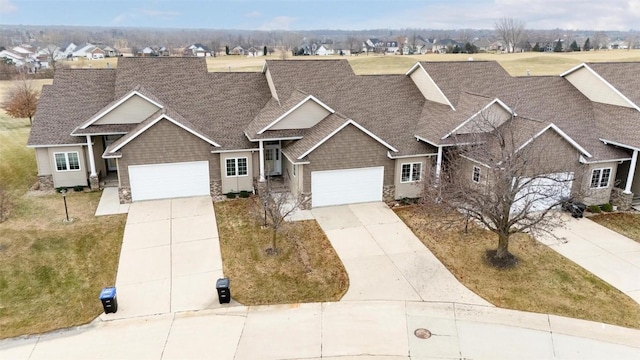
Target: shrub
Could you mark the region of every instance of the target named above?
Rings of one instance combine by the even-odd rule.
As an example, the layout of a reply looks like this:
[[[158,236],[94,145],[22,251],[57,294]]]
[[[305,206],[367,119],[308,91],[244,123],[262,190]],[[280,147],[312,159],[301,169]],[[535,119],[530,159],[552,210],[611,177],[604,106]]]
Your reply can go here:
[[[606,203],[601,205],[600,206],[601,210],[605,212],[611,212],[613,211],[613,207],[612,204],[608,203]]]
[[[84,187],[80,185],[77,185],[73,187],[73,190],[76,192],[80,192],[84,190]]]
[[[228,199],[232,199],[236,198],[236,194],[232,192],[228,192],[230,193],[225,194]]]
[[[591,205],[589,206],[588,207],[588,211],[594,213],[600,213],[601,211],[601,210],[600,206],[596,205]]]
[[[68,188],[66,187],[59,187],[55,188],[55,191],[58,193],[62,193],[63,189],[64,191],[68,191]]]
[[[247,191],[240,191],[239,196],[241,198],[248,198],[250,195],[251,194]]]

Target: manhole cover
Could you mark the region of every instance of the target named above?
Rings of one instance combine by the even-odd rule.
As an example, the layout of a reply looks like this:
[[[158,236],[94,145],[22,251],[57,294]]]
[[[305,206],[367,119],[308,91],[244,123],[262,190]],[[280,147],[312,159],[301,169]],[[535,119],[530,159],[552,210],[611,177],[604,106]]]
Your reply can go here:
[[[422,339],[428,339],[430,338],[432,334],[429,330],[423,328],[419,328],[414,331],[414,335],[419,338]]]

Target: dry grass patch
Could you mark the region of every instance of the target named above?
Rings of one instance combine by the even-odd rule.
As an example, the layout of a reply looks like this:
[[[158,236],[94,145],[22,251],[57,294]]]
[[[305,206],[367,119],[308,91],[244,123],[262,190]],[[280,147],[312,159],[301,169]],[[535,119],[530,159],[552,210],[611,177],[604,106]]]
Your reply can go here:
[[[628,213],[613,213],[611,214],[600,214],[589,217],[589,219],[612,230],[638,242],[640,242],[640,214]]]
[[[225,275],[231,279],[231,289],[233,298],[243,304],[250,305],[336,301],[343,296],[348,287],[348,276],[337,254],[315,220],[288,223],[283,226],[278,238],[278,246],[280,253],[276,256],[266,255],[265,250],[271,246],[271,229],[261,229],[261,222],[257,215],[257,205],[255,200],[251,198],[214,203],[215,208]]]
[[[26,195],[19,199],[9,220],[0,225],[0,338],[39,333],[88,323],[102,312],[102,307],[98,298],[101,288],[115,284],[116,273],[125,221],[124,215],[97,218],[93,216],[101,193],[70,192],[67,196],[70,217],[75,220],[71,223],[64,223],[64,205],[60,194]]]
[[[419,207],[404,207],[395,211],[420,239],[456,277],[459,281],[485,299],[499,307],[532,312],[553,314],[635,328],[640,328],[640,305],[616,289],[554,251],[527,236],[519,236],[512,238],[509,251],[519,259],[518,267],[512,269],[502,270],[487,265],[484,259],[485,250],[496,248],[497,239],[494,234],[475,226],[470,226],[469,232],[465,234],[462,226],[451,227],[443,226],[440,218]]]

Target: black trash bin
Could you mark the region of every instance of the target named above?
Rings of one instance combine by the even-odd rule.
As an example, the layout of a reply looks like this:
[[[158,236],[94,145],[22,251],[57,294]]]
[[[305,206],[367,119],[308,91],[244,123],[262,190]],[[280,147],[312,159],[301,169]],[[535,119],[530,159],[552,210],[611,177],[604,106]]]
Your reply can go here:
[[[116,313],[118,308],[116,292],[116,287],[106,287],[108,288],[103,288],[100,294],[100,299],[102,303],[105,314],[112,313]]]
[[[231,299],[229,286],[230,282],[228,278],[219,278],[216,283],[216,287],[220,304],[227,303],[229,303]]]

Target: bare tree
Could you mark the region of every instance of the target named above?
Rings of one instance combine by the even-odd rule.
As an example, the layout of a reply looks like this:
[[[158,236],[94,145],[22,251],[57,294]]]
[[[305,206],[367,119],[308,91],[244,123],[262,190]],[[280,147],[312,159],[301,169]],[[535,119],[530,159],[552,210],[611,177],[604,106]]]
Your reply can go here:
[[[272,238],[271,247],[266,250],[267,254],[276,256],[279,252],[277,245],[278,232],[286,222],[287,218],[293,213],[300,208],[303,202],[301,197],[288,192],[279,192],[274,182],[268,176],[259,193],[259,199],[262,206],[264,217],[264,226],[272,229]],[[288,189],[288,182],[284,180],[283,188]]]
[[[499,36],[505,43],[506,48],[508,53],[513,53],[517,44],[522,40],[525,30],[525,23],[520,20],[504,17],[495,22],[495,29]]]
[[[456,142],[464,145],[454,147],[445,154],[445,168],[435,186],[428,190],[428,199],[457,210],[463,214],[466,220],[472,219],[498,236],[497,248],[487,252],[487,260],[496,266],[503,267],[514,266],[518,261],[509,251],[510,236],[517,233],[527,233],[532,235],[551,234],[551,230],[561,224],[560,219],[550,211],[572,196],[580,198],[580,189],[572,189],[573,182],[581,184],[579,177],[575,177],[577,165],[570,161],[565,162],[555,159],[551,149],[566,145],[565,140],[551,129],[536,138],[532,138],[537,128],[536,121],[484,112],[479,116],[474,124],[467,125],[457,137]]]
[[[35,113],[40,92],[34,88],[31,80],[27,79],[25,75],[22,75],[19,79],[15,81],[13,85],[7,93],[2,103],[2,107],[11,117],[18,118],[29,118],[30,124],[32,124],[32,118]]]
[[[62,53],[60,49],[57,45],[53,44],[48,45],[42,49],[43,53],[46,55],[50,66],[55,72],[58,59],[61,57]]]

